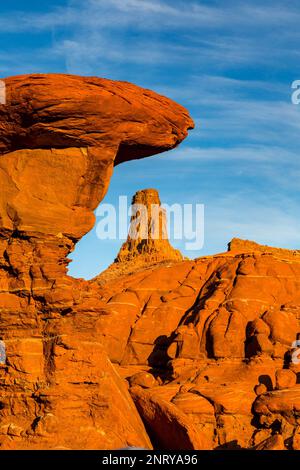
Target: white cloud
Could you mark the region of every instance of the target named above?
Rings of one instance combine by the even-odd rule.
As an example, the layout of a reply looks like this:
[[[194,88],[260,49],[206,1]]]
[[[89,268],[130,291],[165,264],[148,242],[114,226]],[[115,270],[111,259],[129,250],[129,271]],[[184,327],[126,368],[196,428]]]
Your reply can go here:
[[[256,161],[261,163],[268,162],[276,163],[284,161],[286,163],[292,163],[299,159],[300,160],[300,152],[293,151],[280,147],[262,146],[255,144],[257,145],[250,145],[231,147],[187,147],[183,148],[179,147],[176,151],[176,155],[174,155],[174,161],[184,161],[192,163],[211,161]],[[300,162],[299,163],[299,169],[300,167]]]
[[[52,54],[57,53],[60,58],[65,57],[68,73],[78,73],[82,68],[84,73],[93,73],[99,62],[105,71],[112,72],[122,64],[147,64],[151,66],[177,63],[198,69],[200,73],[206,73],[207,69],[222,70],[233,65],[246,66],[250,64],[270,64],[284,54],[286,58],[294,59],[298,53],[296,40],[300,15],[298,10],[291,5],[287,10],[282,2],[276,2],[262,6],[257,2],[217,2],[213,5],[205,4],[199,0],[187,2],[183,0],[172,1],[167,0],[88,0],[84,2],[77,0],[70,0],[67,6],[50,9],[42,13],[19,11],[3,14],[0,19],[0,28],[3,33],[18,33],[22,32],[39,33],[47,31],[56,32]],[[273,46],[275,34],[277,38],[276,47]],[[132,40],[136,33],[136,41]]]
[[[251,239],[261,243],[272,244],[283,247],[296,248],[300,246],[300,220],[297,216],[298,210],[297,203],[291,198],[281,196],[272,200],[268,197],[262,197],[254,192],[251,196],[243,193],[240,195],[236,193],[215,201],[207,211],[209,218],[207,222],[209,233],[213,237],[218,233],[222,233],[222,237],[229,240],[235,236]]]

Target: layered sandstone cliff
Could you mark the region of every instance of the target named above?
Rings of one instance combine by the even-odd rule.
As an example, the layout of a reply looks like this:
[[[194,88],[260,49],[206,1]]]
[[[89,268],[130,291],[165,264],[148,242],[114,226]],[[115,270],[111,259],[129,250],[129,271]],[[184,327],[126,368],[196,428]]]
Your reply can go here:
[[[94,223],[94,210],[104,196],[115,164],[128,160],[155,154],[176,146],[187,134],[193,123],[185,109],[168,99],[130,84],[95,78],[85,78],[67,75],[37,75],[6,78],[7,104],[0,106],[0,337],[6,347],[6,359],[0,366],[0,445],[2,449],[53,448],[114,448],[130,445],[150,447],[150,442],[124,382],[110,362],[100,340],[101,303],[90,293],[88,283],[67,277],[67,256],[73,249],[76,242],[91,229]]]

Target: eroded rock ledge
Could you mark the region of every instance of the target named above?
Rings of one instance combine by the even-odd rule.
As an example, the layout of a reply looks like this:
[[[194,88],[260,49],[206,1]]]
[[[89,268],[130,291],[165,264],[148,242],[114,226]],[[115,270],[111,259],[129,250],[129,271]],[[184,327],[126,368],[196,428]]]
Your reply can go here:
[[[6,78],[7,104],[0,107],[0,336],[6,347],[6,362],[0,365],[0,445],[2,449],[57,448],[114,448],[130,445],[151,447],[150,441],[125,385],[110,362],[100,340],[99,322],[101,305],[91,291],[87,282],[67,277],[67,256],[73,249],[76,242],[91,229],[94,223],[93,211],[102,199],[107,189],[114,165],[127,160],[148,156],[173,148],[186,136],[193,123],[186,110],[172,101],[157,94],[128,83],[95,78],[39,74]]]

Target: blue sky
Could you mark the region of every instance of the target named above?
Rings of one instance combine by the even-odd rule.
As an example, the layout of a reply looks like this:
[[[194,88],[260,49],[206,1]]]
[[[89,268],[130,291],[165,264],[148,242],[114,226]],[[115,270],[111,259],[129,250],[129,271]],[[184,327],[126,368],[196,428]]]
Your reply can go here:
[[[291,83],[300,77],[300,1],[284,1],[228,0],[224,1],[178,0],[79,0],[45,2],[29,0],[0,3],[1,77],[23,73],[52,72],[92,75],[130,81],[166,95],[187,107],[197,126],[185,142],[173,151],[143,160],[126,163],[116,167],[105,202],[116,202],[119,194],[131,196],[138,189],[156,187],[165,203],[186,202],[203,203],[205,207],[205,244],[201,251],[185,253],[191,257],[225,251],[227,242],[234,236],[256,240],[261,243],[290,248],[300,248],[300,196],[299,189],[300,167],[300,106],[291,104]],[[114,258],[122,241],[99,241],[94,230],[81,240],[71,258],[70,273],[77,277],[91,278],[107,266]],[[175,242],[178,248],[183,248],[182,242]]]

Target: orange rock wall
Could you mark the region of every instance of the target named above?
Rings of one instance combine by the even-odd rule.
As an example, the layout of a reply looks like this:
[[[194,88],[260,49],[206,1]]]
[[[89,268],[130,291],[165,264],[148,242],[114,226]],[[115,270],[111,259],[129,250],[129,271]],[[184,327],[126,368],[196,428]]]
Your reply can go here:
[[[93,211],[105,195],[115,163],[154,154],[174,147],[186,136],[193,123],[185,109],[168,99],[130,84],[95,78],[85,78],[66,75],[39,75],[6,78],[7,104],[0,107],[0,337],[6,348],[6,361],[0,365],[0,449],[42,449],[49,448],[88,449],[115,448],[131,445],[151,448],[151,443],[123,380],[109,360],[100,340],[99,317],[101,307],[86,281],[73,279],[67,276],[68,255],[74,248],[75,243],[92,228],[95,221]]]

